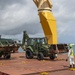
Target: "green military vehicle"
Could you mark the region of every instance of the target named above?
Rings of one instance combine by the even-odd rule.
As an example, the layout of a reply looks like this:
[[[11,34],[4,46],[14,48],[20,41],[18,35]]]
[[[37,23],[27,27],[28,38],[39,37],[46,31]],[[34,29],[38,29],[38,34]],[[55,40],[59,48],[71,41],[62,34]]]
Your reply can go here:
[[[67,45],[68,44],[53,44],[49,45],[48,42],[47,38],[46,37],[38,38],[31,38],[27,35],[26,31],[24,31],[22,43],[22,47],[25,52],[25,55],[27,59],[31,59],[35,56],[37,56],[37,59],[42,60],[45,58],[43,57],[48,57],[52,60],[54,60],[56,58],[56,54],[61,53],[63,53],[68,52]]]
[[[10,59],[12,51],[13,52],[17,52],[20,45],[14,40],[10,39],[0,38],[0,58],[4,57],[2,58],[6,59]]]
[[[26,53],[26,57],[27,59],[31,59],[35,56],[37,56],[38,61],[39,60],[43,60],[45,58],[43,57],[48,57],[52,60],[54,60],[56,58],[56,54],[59,53],[64,53],[68,51],[67,47],[66,49],[67,44],[59,44],[55,45],[57,44],[49,45],[48,46],[47,39],[45,38],[30,38],[28,39],[27,39],[25,43],[26,45],[26,50],[25,48]]]

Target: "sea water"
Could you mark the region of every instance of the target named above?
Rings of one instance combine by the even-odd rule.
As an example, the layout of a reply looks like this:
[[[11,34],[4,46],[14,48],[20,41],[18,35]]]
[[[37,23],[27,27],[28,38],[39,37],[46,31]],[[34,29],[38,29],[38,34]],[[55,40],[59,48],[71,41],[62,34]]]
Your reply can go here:
[[[26,52],[20,47],[18,50],[18,52]]]

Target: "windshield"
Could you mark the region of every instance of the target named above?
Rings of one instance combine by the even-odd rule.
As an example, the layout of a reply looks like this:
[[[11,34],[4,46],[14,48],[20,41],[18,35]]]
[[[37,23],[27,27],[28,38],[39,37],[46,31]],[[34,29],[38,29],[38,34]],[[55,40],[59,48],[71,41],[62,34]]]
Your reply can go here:
[[[33,45],[35,43],[35,39],[28,39],[27,44],[29,45]]]
[[[44,38],[39,38],[41,39],[37,39],[37,43],[44,44],[46,43]]]
[[[32,38],[28,39],[27,43],[28,45],[39,44],[46,44],[46,42],[45,38]]]

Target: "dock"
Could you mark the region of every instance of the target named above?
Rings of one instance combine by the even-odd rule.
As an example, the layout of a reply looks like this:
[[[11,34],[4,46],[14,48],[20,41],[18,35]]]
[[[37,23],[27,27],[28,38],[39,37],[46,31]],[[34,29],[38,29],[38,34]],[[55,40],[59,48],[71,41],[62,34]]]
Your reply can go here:
[[[75,75],[75,71],[71,71],[68,69],[69,65],[69,61],[64,60],[67,58],[67,54],[62,54],[57,56],[59,57],[54,60],[53,61],[48,58],[44,58],[46,59],[40,61],[36,59],[38,58],[34,57],[34,59],[26,59],[25,57],[25,53],[23,52],[19,53],[12,53],[11,55],[11,59],[7,60],[5,60],[2,58],[0,58],[0,75],[72,75],[70,74]]]

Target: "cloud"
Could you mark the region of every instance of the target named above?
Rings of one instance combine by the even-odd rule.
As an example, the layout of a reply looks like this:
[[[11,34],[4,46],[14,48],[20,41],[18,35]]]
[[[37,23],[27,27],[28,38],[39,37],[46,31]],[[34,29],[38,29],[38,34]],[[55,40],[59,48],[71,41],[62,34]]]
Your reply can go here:
[[[39,32],[39,34],[41,30],[42,32],[42,27],[41,27],[39,19],[37,15],[38,14],[36,9],[35,11],[35,6],[33,2],[28,0],[21,0],[23,1],[20,0],[18,3],[18,0],[14,1],[16,0],[12,1],[7,0],[7,2],[3,4],[3,1],[0,2],[0,4],[1,2],[3,6],[4,4],[4,9],[2,10],[0,10],[1,15],[0,18],[0,34],[12,35],[16,35],[22,33],[25,29],[29,34],[32,33],[30,34],[35,34]]]
[[[75,41],[74,37],[75,39],[74,31],[75,33],[75,20],[74,22],[75,18],[75,0],[70,1],[66,0],[67,1],[63,0],[61,0],[55,1],[57,0],[52,0],[54,4],[53,9],[53,13],[56,18],[57,22],[57,27],[58,35],[58,39],[59,43],[75,43],[74,39]]]
[[[0,34],[4,35],[8,35],[12,36],[15,35],[16,39],[19,34],[19,37],[22,36],[22,33],[25,29],[29,35],[38,36],[36,35],[40,36],[44,36],[43,30],[41,26],[39,18],[37,9],[35,5],[32,0],[0,0]],[[64,1],[66,0],[52,0],[53,6],[53,14],[55,17],[57,21],[57,29],[59,42],[61,42],[62,40],[66,40],[67,38],[70,39],[69,37],[65,38],[67,36],[75,37],[74,33],[75,31],[75,20],[74,22],[75,18],[75,0],[67,1],[69,0]],[[63,39],[60,41],[61,37]],[[74,41],[74,38],[73,39]]]

